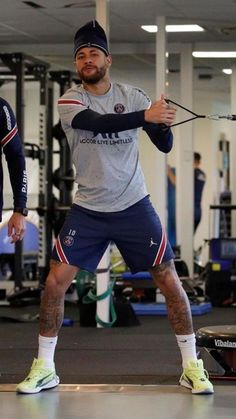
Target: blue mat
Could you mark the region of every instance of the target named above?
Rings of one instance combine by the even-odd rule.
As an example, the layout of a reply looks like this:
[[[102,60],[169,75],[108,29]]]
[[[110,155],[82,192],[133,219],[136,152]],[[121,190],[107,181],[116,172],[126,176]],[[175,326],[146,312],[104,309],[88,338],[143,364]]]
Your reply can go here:
[[[31,222],[26,220],[26,231],[24,236],[23,245],[23,249],[24,253],[28,253],[33,252],[38,253],[38,245],[39,237],[38,228]],[[8,228],[6,223],[5,225],[1,226],[0,231],[0,253],[7,254],[11,254],[15,252],[15,244],[10,243],[10,239],[8,236]]]
[[[130,272],[126,272],[122,273],[122,279],[126,280],[145,279],[152,279],[150,273],[147,271],[143,271],[145,272],[139,272],[135,274],[133,274]]]
[[[153,315],[166,316],[167,314],[167,309],[165,304],[159,303],[132,303],[132,306],[136,314],[139,315],[143,316],[148,315]],[[191,310],[193,316],[200,315],[210,312],[212,309],[212,304],[209,302],[205,303],[193,304],[190,304]]]

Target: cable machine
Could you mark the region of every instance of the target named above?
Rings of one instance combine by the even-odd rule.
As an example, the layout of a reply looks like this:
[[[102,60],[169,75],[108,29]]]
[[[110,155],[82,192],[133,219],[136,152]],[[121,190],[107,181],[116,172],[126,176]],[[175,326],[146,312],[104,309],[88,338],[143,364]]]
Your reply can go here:
[[[52,180],[53,184],[59,191],[59,199],[53,196],[54,204],[54,209],[53,228],[56,238],[64,222],[65,216],[72,203],[72,194],[74,179],[74,171],[72,165],[72,158],[67,139],[63,130],[62,129],[60,121],[52,127],[52,146],[53,154],[57,153],[59,154],[59,167],[52,172]],[[62,96],[68,88],[70,88],[76,76],[73,72],[67,71],[50,71],[49,76],[51,80],[59,85],[59,96]],[[59,148],[58,153],[54,150],[54,140],[58,140]]]

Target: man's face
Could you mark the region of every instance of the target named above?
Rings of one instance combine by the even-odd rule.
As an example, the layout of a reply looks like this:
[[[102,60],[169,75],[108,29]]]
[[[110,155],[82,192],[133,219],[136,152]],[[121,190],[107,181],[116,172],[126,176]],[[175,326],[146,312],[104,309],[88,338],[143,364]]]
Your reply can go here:
[[[78,51],[76,55],[75,62],[77,71],[79,76],[81,80],[88,84],[95,84],[102,80],[106,74],[111,64],[111,57],[104,54],[100,49],[96,48],[89,48],[85,47]]]

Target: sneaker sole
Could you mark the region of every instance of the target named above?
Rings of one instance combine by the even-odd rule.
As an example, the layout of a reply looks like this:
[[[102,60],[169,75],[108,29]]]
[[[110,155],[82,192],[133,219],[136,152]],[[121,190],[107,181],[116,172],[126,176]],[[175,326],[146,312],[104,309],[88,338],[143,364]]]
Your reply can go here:
[[[182,386],[191,390],[192,394],[200,394],[198,395],[205,394],[213,394],[214,392],[214,390],[209,389],[205,389],[201,391],[197,390],[194,390],[190,384],[184,380],[180,380],[179,383]]]
[[[46,384],[41,387],[38,387],[34,389],[30,389],[20,388],[20,386],[16,388],[17,393],[29,394],[33,394],[38,393],[43,390],[46,390],[51,389],[57,386],[60,382],[60,380],[58,376],[55,376],[57,377],[53,380],[52,380]]]

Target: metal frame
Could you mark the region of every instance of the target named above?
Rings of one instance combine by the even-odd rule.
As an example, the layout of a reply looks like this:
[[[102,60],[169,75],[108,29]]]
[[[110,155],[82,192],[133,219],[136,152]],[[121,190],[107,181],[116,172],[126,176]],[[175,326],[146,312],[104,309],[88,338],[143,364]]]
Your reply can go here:
[[[46,139],[51,137],[49,135],[51,119],[49,101],[49,97],[51,100],[51,95],[48,90],[48,83],[47,72],[50,64],[23,53],[4,53],[0,55],[0,59],[9,71],[0,71],[1,74],[6,76],[5,81],[12,76],[15,76],[16,86],[16,116],[19,132],[24,145],[24,123],[25,119],[24,108],[24,83],[27,81],[26,76],[33,76],[29,80],[39,81],[40,87],[40,147],[42,152],[39,155],[39,168],[40,174],[39,187],[40,191],[39,196],[39,203],[46,207],[50,205],[51,190],[52,186],[48,175],[51,167],[50,162],[52,158],[50,154],[50,150]],[[48,216],[47,212],[42,216],[40,216],[39,230],[40,244],[39,258],[40,274],[40,282],[47,268],[49,256],[51,249],[49,237],[50,233],[48,226]],[[17,242],[15,246],[14,271],[14,275],[15,291],[23,289],[22,282],[25,279],[23,267],[23,249],[22,242]]]

